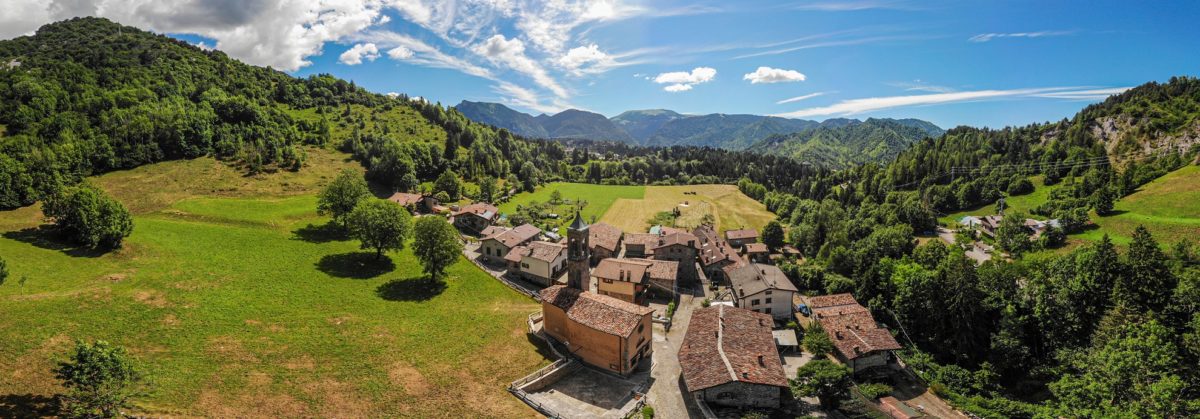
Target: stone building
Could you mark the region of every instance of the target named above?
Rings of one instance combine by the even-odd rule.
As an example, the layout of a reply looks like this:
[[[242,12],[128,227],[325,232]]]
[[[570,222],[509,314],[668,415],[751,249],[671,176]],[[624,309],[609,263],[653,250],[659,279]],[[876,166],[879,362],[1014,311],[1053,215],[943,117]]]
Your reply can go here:
[[[855,373],[872,368],[886,366],[894,359],[892,351],[902,348],[888,330],[879,326],[868,309],[859,304],[850,293],[812,297],[808,299],[808,304],[812,311],[813,318],[818,322],[829,336],[835,347],[835,356],[844,364],[852,368]]]
[[[686,389],[706,402],[714,405],[743,408],[779,408],[782,393],[789,387],[772,333],[773,318],[769,315],[724,305],[715,305],[694,311],[678,354]]]

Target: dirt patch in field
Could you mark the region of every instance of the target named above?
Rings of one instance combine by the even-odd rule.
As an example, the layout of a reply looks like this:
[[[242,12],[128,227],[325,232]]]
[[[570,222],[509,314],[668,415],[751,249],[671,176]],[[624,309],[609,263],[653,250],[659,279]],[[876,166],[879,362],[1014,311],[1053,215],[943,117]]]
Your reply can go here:
[[[327,321],[330,324],[336,326],[340,326],[349,322],[352,320],[352,316],[339,316],[337,317],[328,318]]]
[[[302,390],[310,397],[318,401],[319,405],[319,411],[318,416],[325,417],[368,417],[378,412],[373,403],[358,396],[359,391],[350,384],[327,378],[319,381],[303,385]]]
[[[197,401],[193,406],[192,410],[201,413],[206,417],[249,418],[307,417],[311,416],[305,403],[288,394],[270,394],[263,391],[258,391],[235,398],[230,398],[213,389],[208,389],[203,391]]]
[[[209,340],[206,350],[213,356],[231,363],[258,363],[259,359],[250,351],[245,348],[241,341],[233,337],[227,336],[219,336]]]
[[[392,384],[403,388],[408,395],[413,396],[421,396],[427,393],[429,389],[429,384],[422,373],[409,364],[404,362],[395,362],[388,371],[389,378]]]
[[[6,371],[0,373],[0,383],[23,383],[19,389],[13,388],[8,390],[15,393],[19,392],[23,394],[53,394],[62,390],[51,371],[55,364],[56,359],[63,356],[70,351],[72,340],[67,334],[58,334],[43,341],[40,345],[17,357],[11,365],[6,366],[0,360],[0,371]]]
[[[157,308],[165,308],[171,305],[164,294],[160,291],[154,290],[144,290],[142,291],[138,291],[134,293],[133,298],[140,303]]]
[[[172,328],[177,326],[181,323],[177,316],[173,314],[166,314],[160,322],[164,327],[172,327]]]
[[[315,364],[314,360],[307,354],[303,354],[297,357],[288,360],[283,363],[284,367],[290,370],[311,370],[314,368]]]

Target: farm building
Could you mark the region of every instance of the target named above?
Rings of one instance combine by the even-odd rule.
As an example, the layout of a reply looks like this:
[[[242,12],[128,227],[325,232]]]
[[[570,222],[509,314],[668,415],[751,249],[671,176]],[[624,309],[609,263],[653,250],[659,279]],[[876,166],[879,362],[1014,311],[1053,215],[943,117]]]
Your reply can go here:
[[[751,229],[739,229],[737,230],[730,230],[725,232],[726,241],[732,246],[736,248],[740,248],[746,244],[751,243],[756,243],[758,240],[758,231]]]
[[[885,366],[894,359],[891,351],[902,348],[886,329],[879,326],[868,309],[860,305],[850,293],[812,297],[808,299],[813,317],[822,327],[835,345],[835,356],[843,363],[857,372],[876,367]]]
[[[486,227],[490,226],[495,222],[498,215],[498,210],[496,207],[486,203],[474,203],[465,206],[452,213],[452,223],[456,227],[465,232],[474,233],[482,232]]]
[[[687,331],[678,353],[683,379],[688,391],[710,404],[743,408],[779,408],[781,393],[789,387],[772,333],[773,318],[769,315],[723,305],[715,305],[694,311]]]

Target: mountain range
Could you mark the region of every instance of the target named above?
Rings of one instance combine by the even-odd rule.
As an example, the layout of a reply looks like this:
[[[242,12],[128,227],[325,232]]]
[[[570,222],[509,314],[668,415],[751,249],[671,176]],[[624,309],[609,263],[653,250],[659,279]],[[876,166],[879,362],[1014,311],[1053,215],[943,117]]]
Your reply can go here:
[[[597,113],[573,109],[569,109],[556,114],[532,116],[496,103],[463,101],[455,108],[469,119],[509,130],[519,135],[536,138],[614,141],[641,146],[690,146],[742,150],[795,157],[823,165],[837,167],[870,161],[886,161],[915,141],[928,137],[938,137],[946,131],[929,122],[915,119],[869,119],[865,121],[839,118],[817,121],[745,114],[722,114],[688,115],[665,109],[631,110],[609,118]]]

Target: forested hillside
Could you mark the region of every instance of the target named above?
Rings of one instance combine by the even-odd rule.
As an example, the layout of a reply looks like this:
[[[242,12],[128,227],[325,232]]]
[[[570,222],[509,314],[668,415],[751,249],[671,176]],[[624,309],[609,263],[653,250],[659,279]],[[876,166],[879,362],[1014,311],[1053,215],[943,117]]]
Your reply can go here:
[[[411,190],[449,170],[469,182],[502,181],[526,189],[554,180],[618,183],[681,183],[729,180],[746,175],[760,183],[785,183],[814,174],[789,159],[761,159],[755,156],[702,150],[630,150],[639,157],[627,160],[597,159],[589,153],[575,153],[570,160],[560,143],[526,139],[470,120],[452,108],[402,96],[393,98],[373,93],[327,74],[298,79],[274,70],[242,64],[217,51],[207,51],[174,39],[97,18],[80,18],[44,26],[35,35],[0,42],[0,128],[0,209],[23,206],[90,175],[159,161],[213,155],[250,173],[277,170],[302,170],[308,147],[336,148],[353,154],[367,169],[370,179],[397,190]],[[558,129],[578,127],[569,121],[560,121]]]
[[[746,179],[738,186],[788,223],[788,241],[809,257],[804,265],[782,265],[801,288],[816,293],[851,292],[900,334],[905,362],[957,407],[983,417],[1192,417],[1200,413],[1200,378],[1195,367],[1200,352],[1200,257],[1193,242],[1168,233],[1160,237],[1117,212],[1122,198],[1169,171],[1177,200],[1194,188],[1179,186],[1200,152],[1194,145],[1199,81],[1185,76],[1162,84],[1151,82],[1087,108],[1070,120],[995,130],[958,127],[939,137],[919,141],[889,164],[862,164],[834,174],[844,181],[822,193],[799,195]],[[1020,224],[1027,214],[1009,213],[995,235],[1017,230],[1019,239],[995,244],[1009,256],[980,263],[966,256],[964,248],[934,239],[917,247],[916,235],[935,229],[937,212],[989,204],[1002,197],[1030,193],[1034,177],[1053,187],[1044,203],[1029,216],[1060,219],[1062,231],[1097,236],[1095,241],[1065,252],[1031,252],[1061,246],[1062,232],[1053,227],[1035,241],[1028,240]],[[1091,217],[1103,217],[1100,225],[1121,224],[1130,238],[1120,246],[1091,224]],[[1140,208],[1146,213],[1175,215],[1190,203],[1161,208]],[[1166,205],[1159,195],[1139,199],[1140,205]],[[1127,121],[1122,129],[1106,129],[1107,121]]]
[[[925,121],[869,118],[865,121],[850,120],[843,123],[839,120],[832,120],[836,123],[823,123],[819,126],[790,134],[770,136],[748,148],[751,152],[789,156],[813,164],[841,168],[869,162],[890,162],[901,152],[917,141],[928,137],[935,138],[943,134],[943,130]]]

